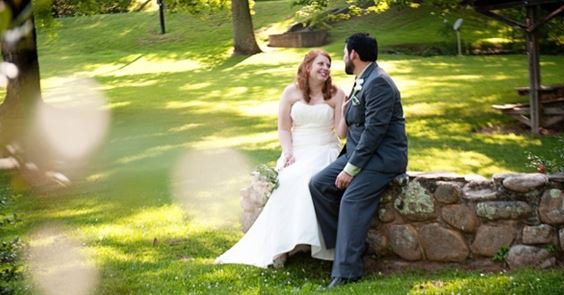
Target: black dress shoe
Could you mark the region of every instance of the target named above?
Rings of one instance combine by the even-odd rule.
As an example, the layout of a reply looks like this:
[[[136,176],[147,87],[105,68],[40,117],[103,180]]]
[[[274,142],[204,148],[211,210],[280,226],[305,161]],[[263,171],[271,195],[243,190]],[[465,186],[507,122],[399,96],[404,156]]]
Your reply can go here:
[[[326,288],[326,289],[330,289],[343,285],[355,282],[359,280],[359,278],[353,278],[355,279],[349,278],[336,277],[334,278],[333,278],[329,285]]]

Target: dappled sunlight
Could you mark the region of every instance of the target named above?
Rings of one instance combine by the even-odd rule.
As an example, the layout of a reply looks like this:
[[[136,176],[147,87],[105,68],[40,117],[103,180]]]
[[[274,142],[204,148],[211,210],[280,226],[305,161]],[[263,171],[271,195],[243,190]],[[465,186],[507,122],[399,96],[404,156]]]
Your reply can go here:
[[[116,172],[114,171],[102,171],[104,172],[95,173],[87,176],[85,179],[87,182],[94,183],[101,181],[107,180],[110,177]]]
[[[147,149],[140,153],[133,155],[129,155],[121,158],[116,161],[116,163],[121,164],[128,164],[132,162],[158,157],[164,153],[177,149],[181,148],[185,146],[185,144],[177,144],[175,145],[162,145],[154,147]]]
[[[144,257],[140,257],[135,253],[128,253],[124,250],[109,246],[96,245],[88,247],[96,253],[96,259],[98,264],[102,265],[106,262],[129,262],[141,259]],[[147,259],[144,260],[147,261]]]
[[[255,145],[261,145],[278,141],[278,134],[276,130],[268,132],[254,133],[248,135],[232,136],[227,137],[221,136],[211,136],[205,137],[201,140],[193,144],[192,143],[192,147],[198,149],[206,149],[229,148],[233,148],[242,146]]]
[[[245,103],[241,103],[237,110],[241,115],[251,117],[255,116],[262,117],[268,117],[273,119],[274,124],[277,117],[279,101],[271,101],[262,103],[249,101]]]
[[[240,86],[236,87],[231,87],[226,90],[223,94],[222,96],[230,98],[231,97],[239,96],[244,94],[248,93],[249,89],[247,86]]]
[[[131,141],[137,141],[135,140],[154,138],[170,136],[170,131],[172,130],[167,130],[167,132],[155,132],[143,134],[140,134],[136,133],[131,135],[125,135],[121,137],[111,139],[109,143],[117,143]]]
[[[293,17],[289,17],[289,18],[278,21],[279,22],[270,23],[263,27],[256,29],[255,33],[257,37],[257,42],[264,38],[263,46],[267,46],[268,42],[268,35],[275,34],[281,34],[287,31],[289,27],[295,23],[295,19]]]
[[[274,50],[269,52],[268,51],[258,54],[253,55],[239,63],[233,67],[228,70],[232,70],[249,65],[269,65],[281,68],[272,68],[271,70],[276,72],[279,71],[288,71],[291,67],[293,71],[297,71],[297,66],[296,61],[300,63],[304,56],[307,51],[302,52]],[[288,67],[279,67],[282,65],[288,65]]]
[[[469,141],[473,140],[467,136],[471,132],[469,124],[462,122],[449,121],[449,118],[445,117],[434,117],[433,120],[419,120],[415,121],[415,119],[406,124],[406,130],[408,137],[424,138],[428,140],[433,139],[445,138],[447,134],[449,138],[445,141],[452,141],[456,140],[465,141]],[[468,134],[464,134],[463,130],[468,130]],[[458,129],[458,132],[453,131]]]
[[[166,131],[170,132],[182,132],[190,130],[202,126],[202,124],[188,123],[190,124],[185,124],[181,126],[171,128]]]
[[[164,108],[167,109],[181,109],[195,107],[199,107],[203,106],[208,105],[208,103],[200,100],[192,100],[188,101],[169,101],[165,104]]]
[[[115,102],[107,104],[106,107],[108,109],[114,109],[126,107],[130,105],[132,103],[129,101],[124,101],[120,102]]]
[[[231,225],[238,220],[240,211],[239,200],[239,192],[249,179],[250,166],[245,156],[236,150],[228,149],[216,149],[208,148],[188,151],[179,158],[172,170],[170,188],[173,193],[175,201],[185,210],[193,223],[199,223],[211,226],[217,226],[221,227]]]
[[[112,209],[114,207],[110,204],[102,204],[95,206],[91,206],[87,208],[81,208],[63,209],[51,210],[43,214],[41,216],[50,219],[65,219],[79,217],[86,215],[98,214],[106,210]]]
[[[465,277],[450,279],[441,279],[428,281],[414,285],[408,293],[413,295],[418,294],[467,294],[468,290],[477,290],[478,294],[484,294],[492,292],[492,294],[502,294],[507,291],[507,294],[517,294],[509,291],[512,289],[523,283],[514,281],[512,276],[507,274],[493,274],[483,273],[479,276],[471,277]],[[535,281],[531,282],[528,282],[530,291],[535,294]],[[518,292],[517,293],[522,294],[522,292]]]
[[[208,82],[195,83],[189,82],[191,83],[187,83],[179,88],[179,90],[198,90],[207,88],[213,86],[212,83]]]
[[[147,241],[148,245],[153,242],[155,238],[160,239],[170,239],[185,238],[187,234],[188,226],[185,215],[182,209],[176,205],[169,204],[157,207],[153,207],[131,208],[132,214],[120,219],[114,220],[110,223],[86,225],[80,229],[80,233],[90,240],[95,241],[113,240],[122,243],[127,243],[143,241]]]
[[[542,146],[542,141],[537,138],[532,138],[522,135],[511,133],[505,134],[491,134],[487,136],[479,136],[481,141],[486,144],[502,146],[508,144],[512,144],[520,146],[523,148],[526,148],[530,146]]]
[[[423,102],[425,103],[421,103],[405,104],[403,107],[405,114],[406,117],[408,117],[416,115],[438,115],[442,113],[442,112],[441,108],[437,107],[438,103],[429,103]]]
[[[437,81],[437,77],[419,77],[418,80],[424,83],[427,87],[432,86],[444,85],[446,84],[442,82],[444,81],[452,81],[461,82],[476,81],[484,78],[480,75],[465,75],[461,74],[459,75],[444,75],[440,77],[440,81]],[[427,83],[431,82],[431,84],[430,85]]]
[[[449,147],[435,148],[430,148],[418,149],[409,160],[409,165],[408,169],[412,171],[446,171],[458,173],[473,173],[486,176],[499,172],[508,170],[502,164],[481,153],[473,151],[467,151]]]
[[[416,95],[420,89],[421,86],[422,88],[422,83],[421,83],[416,80],[408,79],[404,79],[401,77],[397,78],[399,79],[395,79],[396,86],[400,89],[401,89],[402,97],[406,97],[406,93],[408,93],[412,92]]]
[[[57,224],[45,224],[33,230],[30,237],[26,262],[27,268],[27,275],[33,283],[33,289],[38,292],[44,294],[91,294],[95,290],[98,279],[98,272],[93,264],[92,259],[87,253],[81,245],[81,243],[68,235],[67,230],[64,226]]]
[[[415,68],[420,61],[416,60],[408,59],[406,60],[391,60],[377,61],[378,65],[384,69],[387,73],[394,77],[395,81],[399,75],[408,75],[416,71]]]
[[[204,66],[199,62],[194,60],[188,59],[179,60],[175,59],[141,57],[131,63],[117,69],[109,69],[104,72],[103,67],[98,69],[98,75],[104,76],[109,75],[118,77],[122,76],[155,73],[161,73],[182,72],[191,71],[202,68]],[[155,85],[159,81],[154,81]]]
[[[205,67],[201,62],[193,59],[189,59],[181,57],[159,56],[155,54],[136,54],[121,58],[118,62],[104,63],[90,63],[84,66],[82,71],[75,72],[76,75],[88,77],[120,77],[147,74],[172,73],[187,72],[201,69]],[[143,81],[130,81],[126,84],[131,87],[142,87],[155,85],[159,83],[158,79]]]
[[[486,42],[493,43],[491,44],[496,44],[511,43],[512,41],[512,40],[508,38],[497,37],[495,38],[485,38],[481,39],[481,41]]]

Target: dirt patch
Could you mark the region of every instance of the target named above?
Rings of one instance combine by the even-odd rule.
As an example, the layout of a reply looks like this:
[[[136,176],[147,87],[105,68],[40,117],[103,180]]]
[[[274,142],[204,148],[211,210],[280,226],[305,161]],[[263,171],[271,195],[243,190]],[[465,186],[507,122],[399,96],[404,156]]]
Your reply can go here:
[[[530,135],[531,133],[531,128],[523,124],[516,122],[502,124],[483,126],[475,129],[473,133],[486,134],[507,134]],[[556,126],[552,128],[540,128],[540,135],[546,135],[550,136],[563,135],[564,133],[564,126]]]
[[[413,262],[396,259],[386,258],[379,258],[373,255],[368,255],[363,257],[364,269],[365,273],[375,273],[384,275],[401,273],[408,271],[416,271],[435,272],[453,269],[467,271],[478,271],[482,273],[493,273],[510,271],[508,266],[504,263],[496,262],[489,258],[470,260],[463,263],[444,263],[425,261],[417,261]],[[564,269],[564,261],[561,257],[556,264],[556,268]]]
[[[489,273],[494,272],[504,271],[508,270],[508,267],[501,263],[497,263],[490,259],[473,260],[466,263],[444,263],[424,261],[408,262],[410,261],[396,260],[388,258],[384,259],[368,256],[364,258],[364,268],[366,273],[393,274],[407,271],[422,270],[428,272],[434,272],[443,270],[454,269],[469,271],[477,271]]]

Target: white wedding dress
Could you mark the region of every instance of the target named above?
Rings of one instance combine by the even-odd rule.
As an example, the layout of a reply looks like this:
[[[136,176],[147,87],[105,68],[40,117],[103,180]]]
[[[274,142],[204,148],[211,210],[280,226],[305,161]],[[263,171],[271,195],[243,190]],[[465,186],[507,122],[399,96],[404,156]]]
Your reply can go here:
[[[333,130],[334,109],[326,103],[311,105],[299,101],[293,104],[290,115],[293,121],[292,140],[295,163],[279,171],[279,187],[274,191],[257,219],[245,235],[233,247],[216,259],[216,263],[231,263],[252,265],[265,268],[272,264],[274,259],[302,244],[310,245],[312,257],[325,260],[333,260],[334,250],[327,250],[322,239],[308,185],[310,178],[337,158],[340,150],[339,142]]]

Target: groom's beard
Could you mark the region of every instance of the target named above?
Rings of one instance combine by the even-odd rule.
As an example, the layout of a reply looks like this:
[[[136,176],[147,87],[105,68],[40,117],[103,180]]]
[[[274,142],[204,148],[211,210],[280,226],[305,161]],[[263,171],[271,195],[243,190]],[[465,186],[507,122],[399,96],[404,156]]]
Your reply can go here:
[[[354,68],[355,68],[354,64],[351,60],[347,60],[349,61],[345,62],[345,70],[346,74],[351,75],[354,73]]]

